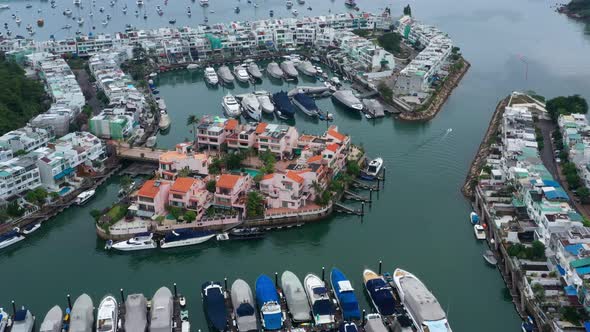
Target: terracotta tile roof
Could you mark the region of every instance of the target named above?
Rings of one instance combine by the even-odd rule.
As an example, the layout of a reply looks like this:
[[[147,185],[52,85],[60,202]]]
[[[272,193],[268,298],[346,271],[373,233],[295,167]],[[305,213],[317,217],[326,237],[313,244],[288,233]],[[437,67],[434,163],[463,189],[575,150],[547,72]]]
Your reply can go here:
[[[256,134],[260,134],[264,132],[268,124],[264,122],[262,122],[258,124],[255,131]]]
[[[195,179],[187,177],[180,177],[175,180],[175,181],[171,187],[171,191],[181,192],[183,193],[187,193],[196,181]]]
[[[226,122],[225,127],[225,129],[228,130],[235,130],[237,127],[239,123],[238,122],[236,119],[230,119]]]
[[[333,152],[336,152],[338,150],[339,146],[338,144],[334,143],[329,145],[328,144],[327,149]]]
[[[322,156],[320,155],[316,155],[314,156],[313,156],[307,159],[307,162],[310,163],[320,162],[322,160]]]
[[[272,178],[274,177],[274,173],[270,174],[267,174],[263,176],[263,180],[273,179]]]
[[[304,178],[303,178],[294,172],[290,171],[288,172],[287,172],[286,176],[290,179],[301,184],[304,182]]]
[[[138,192],[138,195],[144,197],[155,198],[159,192],[160,188],[159,185],[155,185],[161,181],[152,180],[149,180],[144,183],[144,184],[140,189]]]
[[[220,188],[229,189],[233,189],[237,183],[241,176],[237,175],[227,174],[222,174],[219,179],[216,183],[216,187]]]
[[[340,133],[334,129],[332,128],[331,127],[328,131],[328,135],[329,135],[333,137],[342,142],[343,141],[346,139],[346,135]]]

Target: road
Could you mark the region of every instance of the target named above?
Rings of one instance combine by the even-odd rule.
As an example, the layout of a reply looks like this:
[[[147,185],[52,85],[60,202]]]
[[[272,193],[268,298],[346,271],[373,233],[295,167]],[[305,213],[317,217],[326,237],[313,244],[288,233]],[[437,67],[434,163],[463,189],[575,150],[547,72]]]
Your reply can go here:
[[[96,88],[94,86],[90,81],[90,77],[85,69],[74,69],[73,71],[79,84],[86,99],[86,103],[92,107],[93,113],[95,116],[101,111],[103,107],[99,99],[98,101]]]

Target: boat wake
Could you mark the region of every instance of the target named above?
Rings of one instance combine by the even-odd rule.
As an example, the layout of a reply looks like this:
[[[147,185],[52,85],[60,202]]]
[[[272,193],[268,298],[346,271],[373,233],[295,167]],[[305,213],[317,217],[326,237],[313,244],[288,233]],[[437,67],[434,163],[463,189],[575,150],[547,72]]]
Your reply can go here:
[[[452,128],[448,128],[439,134],[437,134],[409,148],[407,151],[396,156],[394,156],[398,158],[401,157],[405,157],[410,155],[429,145],[438,141],[442,141],[446,139],[452,132],[453,130]]]

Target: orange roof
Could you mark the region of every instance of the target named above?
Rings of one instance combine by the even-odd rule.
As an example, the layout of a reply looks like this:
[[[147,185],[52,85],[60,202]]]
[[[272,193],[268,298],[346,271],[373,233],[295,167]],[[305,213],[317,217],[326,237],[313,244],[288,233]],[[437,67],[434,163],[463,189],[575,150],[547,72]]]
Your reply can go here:
[[[242,177],[238,175],[226,174],[222,174],[219,179],[216,183],[216,187],[220,188],[229,189],[233,189],[238,181],[238,180]]]
[[[335,143],[329,145],[328,144],[327,149],[333,152],[336,152],[338,149],[339,145]]]
[[[144,184],[140,189],[137,194],[140,196],[146,197],[155,198],[156,196],[159,192],[160,187],[156,185],[157,181],[159,184],[159,181],[153,180],[149,180],[144,183]]]
[[[196,181],[194,178],[184,177],[180,177],[175,180],[175,181],[171,187],[171,191],[186,193],[189,191],[192,186]]]
[[[267,174],[263,176],[263,180],[273,179],[272,178],[274,177],[274,173],[270,174]]]
[[[291,171],[294,172],[296,174],[304,174],[302,173],[312,172],[312,169],[308,168],[299,170],[295,171]]]
[[[322,156],[320,155],[316,155],[314,156],[313,156],[307,159],[308,164],[309,163],[320,162],[322,160]]]
[[[302,183],[304,182],[304,179],[300,176],[294,172],[290,171],[288,172],[287,172],[286,176],[290,179],[301,184]]]
[[[334,129],[332,128],[331,127],[328,131],[328,135],[329,135],[333,137],[342,142],[343,141],[345,140],[346,136],[346,135],[340,133]]]
[[[268,124],[264,122],[262,122],[258,124],[255,131],[256,134],[260,134],[264,132]]]
[[[236,129],[238,124],[239,124],[237,120],[235,119],[230,119],[226,122],[225,127],[225,129],[228,130],[234,130]]]

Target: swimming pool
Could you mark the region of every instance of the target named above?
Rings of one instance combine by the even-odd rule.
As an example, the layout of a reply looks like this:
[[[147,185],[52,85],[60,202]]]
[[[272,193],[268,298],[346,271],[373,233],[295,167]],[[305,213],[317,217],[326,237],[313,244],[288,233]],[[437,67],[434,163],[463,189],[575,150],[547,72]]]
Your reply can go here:
[[[64,196],[69,192],[70,192],[72,188],[70,187],[64,187],[60,189],[58,193],[59,193],[60,196]]]

